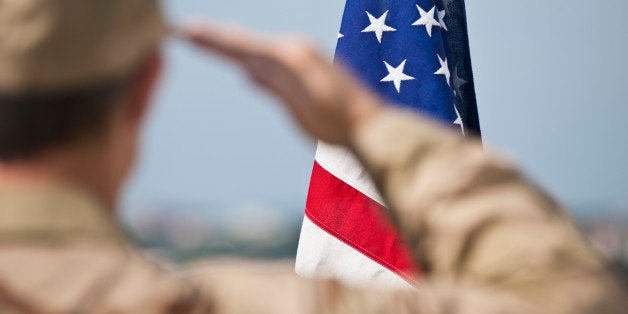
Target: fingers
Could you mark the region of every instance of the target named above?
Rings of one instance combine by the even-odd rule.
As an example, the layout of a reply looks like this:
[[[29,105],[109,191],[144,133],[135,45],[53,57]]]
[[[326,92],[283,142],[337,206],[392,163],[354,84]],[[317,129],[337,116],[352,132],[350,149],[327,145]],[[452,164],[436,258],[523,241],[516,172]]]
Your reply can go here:
[[[188,40],[198,47],[211,51],[240,63],[252,63],[240,65],[250,66],[254,63],[269,63],[265,66],[271,67],[277,64],[292,68],[296,73],[302,66],[318,60],[313,60],[318,56],[315,49],[305,40],[301,38],[284,38],[246,30],[236,25],[221,24],[206,22],[193,22],[176,30],[175,34]]]
[[[336,68],[305,39],[292,37],[278,37],[254,33],[235,26],[228,26],[204,22],[197,22],[179,29],[178,34],[202,49],[214,52],[234,62],[249,74],[252,80],[278,98],[299,124],[304,129],[311,135],[335,143],[340,143],[346,140],[346,118],[345,109],[352,95],[360,92],[350,77],[340,70]]]
[[[269,54],[269,47],[273,47],[268,42],[274,39],[260,34],[253,34],[235,25],[220,24],[207,22],[193,22],[179,29],[178,34],[187,39],[198,47],[208,50],[235,61],[241,61],[245,59]]]
[[[198,47],[216,53],[233,61],[244,69],[254,81],[265,87],[272,87],[273,92],[278,92],[281,85],[278,81],[287,82],[293,81],[290,77],[295,74],[285,71],[285,63],[281,57],[279,43],[274,44],[274,38],[260,34],[254,34],[237,26],[231,26],[205,22],[195,22],[181,28],[179,33],[185,38]]]
[[[307,68],[313,63],[320,63],[323,58],[316,58],[315,50],[305,40],[290,38],[280,38],[244,30],[237,26],[229,26],[204,22],[196,22],[180,28],[179,34],[197,46],[216,53],[233,61],[245,69],[253,80],[282,98],[299,99],[293,96],[297,90],[303,99],[307,91],[301,86],[304,82],[304,77],[310,74]]]

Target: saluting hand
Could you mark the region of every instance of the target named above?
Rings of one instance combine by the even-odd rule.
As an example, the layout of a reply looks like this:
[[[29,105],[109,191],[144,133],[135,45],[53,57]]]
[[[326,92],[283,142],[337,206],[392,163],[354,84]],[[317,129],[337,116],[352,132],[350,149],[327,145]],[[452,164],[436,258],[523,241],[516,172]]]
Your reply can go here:
[[[280,99],[296,121],[309,135],[332,144],[349,145],[353,133],[367,120],[374,116],[383,107],[382,102],[343,70],[334,66],[314,48],[308,41],[301,38],[272,36],[256,33],[232,26],[228,27],[205,23],[197,23],[182,29],[182,34],[197,46],[220,55],[240,66],[251,78],[256,83]]]

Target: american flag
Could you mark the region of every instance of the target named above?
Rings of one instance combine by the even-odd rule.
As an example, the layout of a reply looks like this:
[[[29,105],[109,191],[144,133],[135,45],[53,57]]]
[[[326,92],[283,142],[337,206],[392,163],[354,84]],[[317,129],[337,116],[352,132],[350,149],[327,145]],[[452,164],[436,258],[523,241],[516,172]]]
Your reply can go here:
[[[466,134],[480,134],[469,50],[464,0],[347,0],[336,51],[336,60],[349,68],[368,86],[381,95],[392,105],[408,108],[432,117]],[[356,159],[347,149],[319,142],[313,169],[297,257],[296,270],[300,275],[318,278],[334,278],[348,284],[399,288],[412,287],[414,278],[420,273],[407,248],[384,213],[385,203],[367,174]]]

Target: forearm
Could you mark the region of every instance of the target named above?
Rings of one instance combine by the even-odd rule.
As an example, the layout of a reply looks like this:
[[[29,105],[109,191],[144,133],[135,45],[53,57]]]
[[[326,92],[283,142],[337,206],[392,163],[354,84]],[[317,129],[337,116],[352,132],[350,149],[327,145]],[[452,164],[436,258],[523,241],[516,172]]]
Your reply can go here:
[[[560,267],[565,260],[558,260],[557,253],[570,262],[565,265],[578,269],[600,268],[601,262],[584,241],[559,206],[538,189],[531,185],[509,164],[485,154],[480,143],[473,139],[467,140],[423,118],[388,108],[357,129],[352,139],[352,148],[369,171],[387,203],[391,215],[427,277],[431,279],[450,278],[490,285],[525,285],[523,281],[534,282]]]

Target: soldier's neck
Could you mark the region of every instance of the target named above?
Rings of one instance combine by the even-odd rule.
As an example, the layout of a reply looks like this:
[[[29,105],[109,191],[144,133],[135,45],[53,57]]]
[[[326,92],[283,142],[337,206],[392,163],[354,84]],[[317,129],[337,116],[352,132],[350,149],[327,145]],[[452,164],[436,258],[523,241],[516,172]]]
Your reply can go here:
[[[38,184],[42,182],[49,182],[74,185],[89,192],[99,199],[109,210],[110,214],[114,214],[114,208],[116,201],[119,187],[112,181],[110,168],[108,164],[106,155],[95,149],[77,147],[75,148],[65,148],[61,150],[50,151],[37,158],[26,160],[0,161],[0,186]]]

